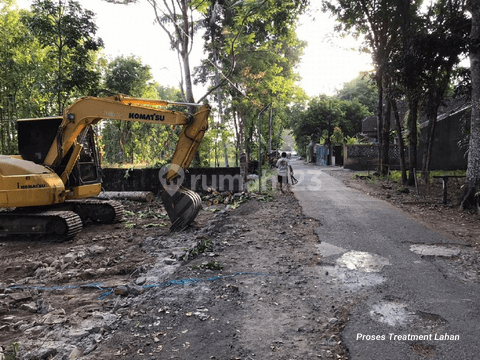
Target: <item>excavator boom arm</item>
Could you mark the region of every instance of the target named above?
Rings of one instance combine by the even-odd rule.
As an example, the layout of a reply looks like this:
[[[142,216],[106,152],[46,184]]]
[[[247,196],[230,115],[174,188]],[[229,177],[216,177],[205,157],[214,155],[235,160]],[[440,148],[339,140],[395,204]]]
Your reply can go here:
[[[72,146],[76,144],[78,136],[87,126],[95,124],[104,119],[153,123],[165,125],[182,125],[183,129],[173,157],[172,164],[184,168],[188,168],[208,127],[208,118],[210,111],[209,105],[203,105],[193,116],[185,113],[159,108],[159,106],[165,106],[172,104],[162,100],[138,99],[122,95],[111,97],[100,98],[92,97],[86,97],[79,99],[67,108],[55,139],[43,163],[53,168],[62,161]],[[167,181],[177,176],[177,166],[172,166],[167,174]],[[64,179],[68,179],[68,174],[65,174]],[[190,106],[193,104],[181,104],[185,106]],[[172,103],[177,105],[180,103]]]

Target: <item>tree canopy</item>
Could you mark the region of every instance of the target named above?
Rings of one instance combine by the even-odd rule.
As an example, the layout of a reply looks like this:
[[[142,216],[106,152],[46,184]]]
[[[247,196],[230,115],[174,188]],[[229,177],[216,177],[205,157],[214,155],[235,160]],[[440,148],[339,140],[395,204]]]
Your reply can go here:
[[[65,105],[71,98],[74,93],[90,93],[96,89],[100,79],[99,75],[94,66],[94,53],[103,46],[102,40],[95,38],[97,27],[94,21],[94,13],[89,10],[83,9],[78,2],[71,0],[59,0],[55,2],[51,0],[35,0],[32,6],[31,13],[23,19],[34,36],[46,51],[46,60],[50,60],[52,69],[55,75],[48,83],[44,84],[51,94],[56,97],[57,114],[62,114]]]

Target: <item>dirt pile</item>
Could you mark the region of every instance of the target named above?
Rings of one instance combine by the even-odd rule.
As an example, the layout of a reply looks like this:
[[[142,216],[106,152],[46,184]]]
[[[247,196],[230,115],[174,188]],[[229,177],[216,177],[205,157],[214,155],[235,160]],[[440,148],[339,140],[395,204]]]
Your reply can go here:
[[[110,300],[115,296],[139,295],[144,292],[141,281],[146,281],[143,275],[157,264],[164,264],[166,274],[181,264],[183,256],[196,246],[195,238],[188,236],[188,232],[177,236],[169,234],[167,217],[162,205],[156,201],[148,204],[128,201],[124,203],[127,210],[127,221],[122,224],[94,226],[87,226],[74,240],[61,243],[49,241],[46,237],[37,239],[30,237],[0,238],[1,257],[0,288],[0,341],[5,352],[19,352],[18,359],[42,359],[59,358],[80,352],[84,355],[91,353],[104,334],[118,326],[118,317]],[[148,241],[154,237],[165,236],[164,246],[159,246],[153,251],[148,248]],[[203,211],[196,225],[188,231],[192,232],[202,226],[212,214]]]

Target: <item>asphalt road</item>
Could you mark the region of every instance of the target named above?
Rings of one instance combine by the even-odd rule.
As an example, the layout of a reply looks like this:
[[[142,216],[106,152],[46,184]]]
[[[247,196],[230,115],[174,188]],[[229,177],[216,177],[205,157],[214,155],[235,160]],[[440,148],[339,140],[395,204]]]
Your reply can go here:
[[[349,320],[342,334],[343,343],[348,348],[351,359],[377,360],[432,359],[480,359],[480,298],[480,284],[477,277],[467,281],[464,273],[470,270],[458,259],[477,258],[466,245],[428,229],[407,214],[387,203],[345,186],[339,180],[328,175],[329,169],[304,164],[300,161],[292,161],[296,179],[300,180],[293,190],[303,209],[305,215],[318,220],[321,224],[317,231],[320,242],[319,249],[322,258],[317,271],[328,274],[332,281],[319,286],[333,287],[347,299],[356,299],[356,304],[351,308]]]

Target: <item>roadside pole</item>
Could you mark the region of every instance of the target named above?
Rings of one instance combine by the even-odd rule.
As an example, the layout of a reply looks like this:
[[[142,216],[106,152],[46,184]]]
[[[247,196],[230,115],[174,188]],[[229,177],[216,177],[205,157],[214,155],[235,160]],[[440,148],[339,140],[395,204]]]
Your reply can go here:
[[[258,116],[258,157],[259,165],[258,163],[259,169],[259,194],[261,194],[261,177],[262,173],[261,164],[261,115],[270,107],[270,103],[261,110]]]

